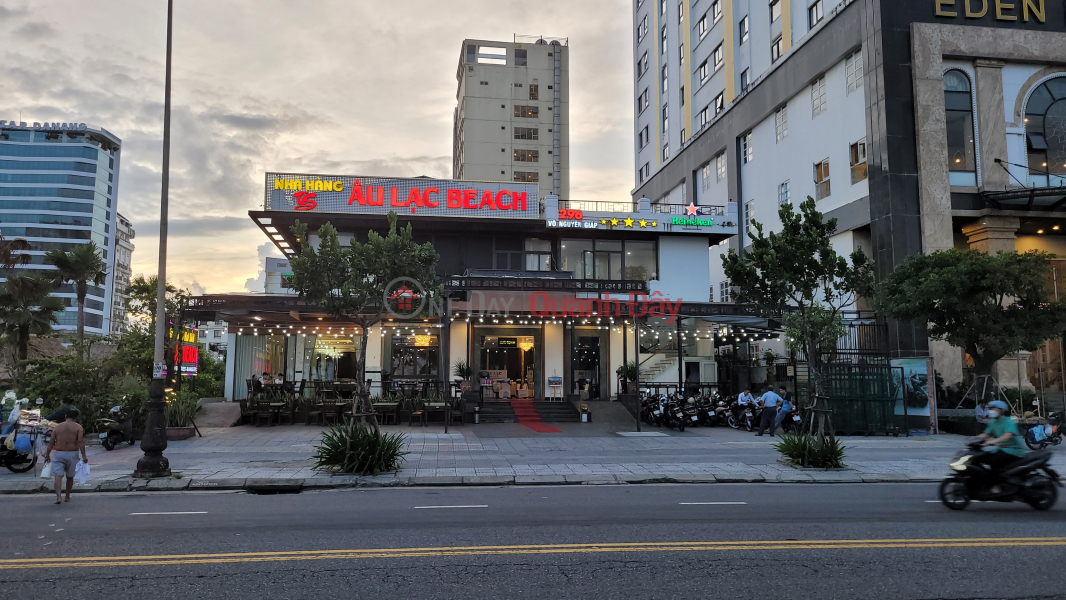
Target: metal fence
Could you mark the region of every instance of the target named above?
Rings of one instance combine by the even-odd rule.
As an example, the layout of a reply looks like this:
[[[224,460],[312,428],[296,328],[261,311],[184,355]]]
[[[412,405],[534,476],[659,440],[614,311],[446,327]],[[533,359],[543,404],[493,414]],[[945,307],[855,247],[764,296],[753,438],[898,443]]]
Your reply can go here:
[[[903,377],[903,369],[885,364],[864,364],[837,363],[823,365],[823,382],[834,431],[839,434],[857,434],[888,433],[897,434],[905,430],[905,417],[895,415],[898,393]]]

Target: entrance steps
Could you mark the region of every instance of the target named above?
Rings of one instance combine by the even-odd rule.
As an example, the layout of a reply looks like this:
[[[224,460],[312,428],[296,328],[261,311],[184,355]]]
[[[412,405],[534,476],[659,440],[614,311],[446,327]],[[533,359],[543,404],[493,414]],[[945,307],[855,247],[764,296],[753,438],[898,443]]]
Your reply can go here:
[[[533,402],[533,406],[543,422],[549,423],[580,422],[580,414],[576,407],[570,402]]]
[[[664,372],[671,368],[676,366],[677,360],[676,352],[672,353],[667,353],[659,353],[643,362],[641,369],[641,381],[653,381]]]
[[[480,416],[479,418],[481,423],[518,423],[518,419],[509,401],[485,401],[480,409]]]
[[[520,401],[529,403],[542,422],[549,423],[580,422],[580,414],[571,402],[556,402]],[[480,411],[480,423],[519,423],[519,419],[510,401],[485,401]]]

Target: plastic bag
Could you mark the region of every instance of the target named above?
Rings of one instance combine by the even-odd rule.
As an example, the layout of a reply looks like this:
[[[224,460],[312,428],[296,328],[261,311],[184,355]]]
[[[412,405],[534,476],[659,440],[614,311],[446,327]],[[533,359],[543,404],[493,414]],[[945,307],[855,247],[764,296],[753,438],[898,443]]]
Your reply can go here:
[[[80,485],[86,484],[90,477],[90,468],[87,462],[82,461],[77,464],[74,477],[76,482]]]
[[[41,473],[41,478],[46,479],[51,478],[51,465],[52,467],[51,461],[47,461],[44,466]]]

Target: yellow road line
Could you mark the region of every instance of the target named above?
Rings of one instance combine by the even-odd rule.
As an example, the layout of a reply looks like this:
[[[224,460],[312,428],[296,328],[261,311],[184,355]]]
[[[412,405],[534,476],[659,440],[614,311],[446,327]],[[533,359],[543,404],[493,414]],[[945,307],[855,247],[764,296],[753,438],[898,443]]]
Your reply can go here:
[[[101,567],[212,564],[317,560],[358,560],[365,559],[550,554],[647,552],[712,552],[748,550],[927,548],[973,547],[1066,546],[1066,537],[1027,537],[1020,538],[873,539],[867,540],[787,540],[765,541],[642,542],[620,543],[436,547],[327,550],[137,556],[42,558],[10,559],[0,560],[0,570],[16,570],[57,567]]]

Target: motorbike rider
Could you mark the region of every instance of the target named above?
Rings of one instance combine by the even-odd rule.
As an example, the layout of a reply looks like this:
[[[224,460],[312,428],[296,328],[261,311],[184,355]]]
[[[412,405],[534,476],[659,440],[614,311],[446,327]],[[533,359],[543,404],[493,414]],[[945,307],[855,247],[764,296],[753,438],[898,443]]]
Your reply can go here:
[[[973,460],[989,466],[995,476],[1011,463],[1025,456],[1026,452],[1025,446],[1016,423],[1010,417],[1010,406],[999,399],[988,403],[988,415],[990,420],[984,432],[977,437],[982,440],[983,452]]]
[[[747,388],[738,396],[737,401],[740,405],[745,406],[749,406],[753,407],[756,405],[756,401],[751,393],[749,388]]]

